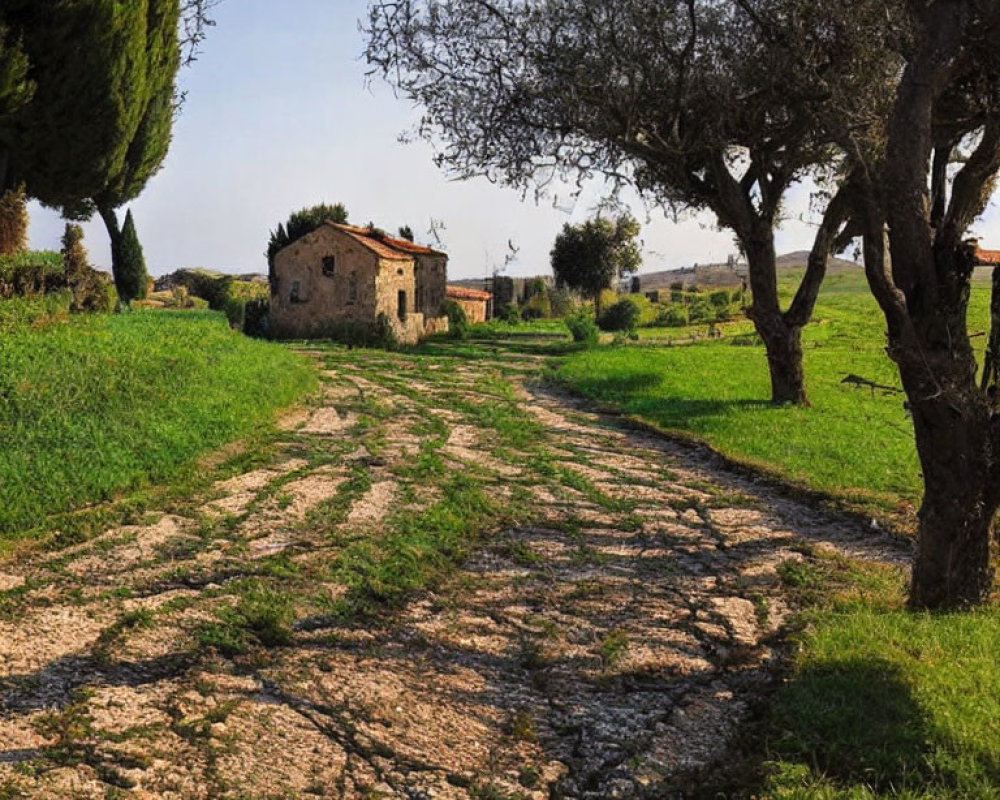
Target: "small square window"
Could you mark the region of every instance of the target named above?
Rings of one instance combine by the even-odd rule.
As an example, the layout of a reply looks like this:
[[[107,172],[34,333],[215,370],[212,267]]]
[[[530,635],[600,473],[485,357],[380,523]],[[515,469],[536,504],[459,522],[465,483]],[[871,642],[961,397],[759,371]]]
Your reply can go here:
[[[333,277],[335,273],[335,268],[336,260],[334,255],[327,255],[322,258],[322,271],[324,276]]]

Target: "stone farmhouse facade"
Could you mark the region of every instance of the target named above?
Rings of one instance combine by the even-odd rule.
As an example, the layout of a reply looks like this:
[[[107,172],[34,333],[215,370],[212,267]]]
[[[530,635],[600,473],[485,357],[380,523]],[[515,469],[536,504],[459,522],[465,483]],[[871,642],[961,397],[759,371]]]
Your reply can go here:
[[[271,287],[270,322],[273,334],[279,338],[319,338],[331,336],[351,325],[374,325],[382,314],[389,321],[398,340],[411,344],[428,334],[447,329],[447,318],[441,310],[445,299],[448,258],[446,254],[408,241],[391,237],[376,229],[328,222],[275,254]]]
[[[448,285],[446,289],[446,298],[455,302],[463,309],[470,323],[479,323],[487,321],[490,317],[490,306],[493,295],[489,292],[477,290],[461,286]]]

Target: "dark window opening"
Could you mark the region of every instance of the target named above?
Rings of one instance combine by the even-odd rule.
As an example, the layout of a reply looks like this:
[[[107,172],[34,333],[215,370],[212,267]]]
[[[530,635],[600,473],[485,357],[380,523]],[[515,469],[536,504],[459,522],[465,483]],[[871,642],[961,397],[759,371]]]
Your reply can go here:
[[[397,315],[400,320],[405,320],[407,315],[407,300],[406,293],[403,289],[398,292],[398,306]]]
[[[324,276],[333,277],[335,272],[335,256],[331,255],[322,257],[322,271]]]
[[[301,289],[301,285],[299,281],[293,281],[291,284],[290,296],[289,297],[290,302],[302,302]]]

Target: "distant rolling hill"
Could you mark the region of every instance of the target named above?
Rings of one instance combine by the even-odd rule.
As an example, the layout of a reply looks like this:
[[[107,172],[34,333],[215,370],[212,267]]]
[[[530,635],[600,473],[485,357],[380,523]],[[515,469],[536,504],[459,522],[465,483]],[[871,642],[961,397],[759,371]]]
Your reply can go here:
[[[695,267],[639,274],[641,291],[667,290],[672,283],[680,282],[687,286],[695,285],[700,288],[740,286],[746,270],[745,265],[733,268],[726,264],[700,264]],[[777,265],[779,272],[804,267],[808,258],[808,251],[798,251],[777,257]],[[835,273],[841,271],[859,271],[863,268],[855,262],[837,258],[831,258],[828,267],[828,273]]]

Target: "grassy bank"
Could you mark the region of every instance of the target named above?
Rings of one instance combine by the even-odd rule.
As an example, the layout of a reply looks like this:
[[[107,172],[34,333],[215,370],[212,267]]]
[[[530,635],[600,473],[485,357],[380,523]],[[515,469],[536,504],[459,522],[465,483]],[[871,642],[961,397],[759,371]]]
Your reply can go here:
[[[117,316],[84,316],[19,327],[0,337],[0,537],[12,539],[43,524],[47,516],[114,497],[118,492],[167,479],[199,454],[244,435],[271,418],[275,409],[293,402],[314,384],[311,368],[284,348],[251,340],[230,331],[221,314],[197,312],[179,314],[139,311]]]
[[[1000,676],[995,657],[1000,644],[1000,612],[995,608],[944,614],[912,613],[903,608],[903,574],[899,569],[855,566],[832,557],[814,555],[781,571],[789,591],[803,595],[812,608],[805,613],[791,673],[770,708],[755,759],[758,766],[756,788],[736,795],[788,800],[983,800],[997,797],[1000,785]]]
[[[887,511],[919,502],[921,484],[912,431],[901,393],[842,382],[851,375],[889,387],[900,387],[897,371],[885,354],[884,321],[859,272],[831,275],[821,294],[813,322],[804,331],[804,362],[811,408],[771,407],[765,356],[761,345],[737,346],[731,337],[685,345],[604,347],[572,355],[559,368],[558,377],[570,388],[599,403],[640,418],[666,430],[697,437],[731,458],[761,467],[789,481]],[[969,329],[986,329],[988,294],[984,286],[974,290]]]

